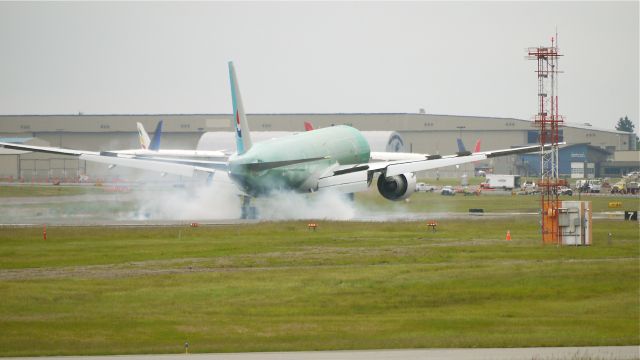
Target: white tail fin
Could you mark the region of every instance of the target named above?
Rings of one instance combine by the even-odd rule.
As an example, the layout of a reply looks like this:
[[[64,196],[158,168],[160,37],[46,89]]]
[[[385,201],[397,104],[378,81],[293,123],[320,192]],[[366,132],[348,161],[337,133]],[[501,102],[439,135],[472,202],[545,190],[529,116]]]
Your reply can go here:
[[[252,144],[249,127],[244,110],[233,63],[228,62],[233,106],[233,120],[235,128],[236,137],[237,153],[239,155],[243,154],[251,148]]]
[[[141,148],[146,150],[149,148],[150,142],[151,142],[148,134],[145,130],[143,126],[140,122],[137,122],[137,126],[139,137],[140,144]]]

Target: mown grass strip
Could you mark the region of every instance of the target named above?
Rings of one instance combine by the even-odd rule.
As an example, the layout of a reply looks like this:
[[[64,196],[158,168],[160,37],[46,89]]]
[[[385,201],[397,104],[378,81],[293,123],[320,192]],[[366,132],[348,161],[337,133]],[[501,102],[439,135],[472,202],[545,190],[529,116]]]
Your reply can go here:
[[[306,222],[261,223],[243,226],[187,228],[50,228],[48,241],[42,240],[39,228],[0,228],[0,355],[22,355],[154,353],[180,353],[185,340],[194,352],[213,352],[436,347],[504,347],[639,344],[640,275],[638,223],[606,220],[595,221],[593,247],[541,246],[536,223],[527,219],[476,221],[445,220],[434,234],[422,223],[374,223],[320,222],[317,232],[307,230]],[[510,229],[514,240],[504,241],[505,229]],[[615,233],[609,244],[608,231]]]

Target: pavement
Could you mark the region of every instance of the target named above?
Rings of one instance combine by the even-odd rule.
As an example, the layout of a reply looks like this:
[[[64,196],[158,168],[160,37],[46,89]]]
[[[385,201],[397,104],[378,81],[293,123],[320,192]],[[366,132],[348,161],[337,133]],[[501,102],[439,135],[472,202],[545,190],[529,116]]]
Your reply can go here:
[[[573,360],[603,360],[614,359],[619,360],[640,359],[640,346],[630,346],[573,347],[500,348],[460,349],[422,349],[398,350],[327,351],[242,353],[210,354],[184,354],[139,355],[93,356],[65,356],[47,357],[47,359],[63,359],[67,360],[80,359],[103,360],[159,360],[185,358],[192,360],[428,360],[548,360],[560,360],[564,359]],[[32,358],[3,358],[6,359],[42,359],[42,357],[34,357]]]

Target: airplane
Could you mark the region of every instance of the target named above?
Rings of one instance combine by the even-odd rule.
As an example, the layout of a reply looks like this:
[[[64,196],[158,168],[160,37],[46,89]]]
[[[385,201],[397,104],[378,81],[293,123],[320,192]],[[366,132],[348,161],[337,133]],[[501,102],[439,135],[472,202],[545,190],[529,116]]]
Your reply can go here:
[[[411,153],[395,151],[393,152],[388,152],[370,151],[370,160],[374,162],[381,161],[411,160],[409,159],[418,160],[422,160],[426,159],[431,155],[423,153]],[[457,138],[457,142],[459,150],[458,155],[465,154],[469,156],[470,152],[466,151],[461,139]],[[362,131],[360,132],[370,143],[374,135],[375,131]],[[305,131],[311,131],[315,129],[311,122],[304,122]],[[478,140],[476,144],[476,148],[475,152],[479,152],[480,140]]]
[[[461,138],[456,138],[459,152],[457,153],[461,154],[462,153],[466,153],[467,151],[463,142]],[[474,152],[480,152],[481,141],[479,138],[476,142],[474,150]]]
[[[157,125],[154,134],[153,140],[150,140],[149,136],[144,127],[140,122],[136,122],[138,131],[140,144],[142,149],[156,151],[160,149],[160,143],[162,128],[163,121],[161,119]]]
[[[163,121],[161,119],[157,125],[152,139],[151,140],[143,125],[137,121],[137,126],[141,148],[139,149],[118,150],[102,152],[105,154],[114,154],[120,156],[129,156],[133,158],[152,158],[156,157],[183,158],[198,158],[215,159],[219,160],[228,158],[229,154],[221,150],[197,150],[175,149],[160,149],[160,140],[162,132]]]
[[[214,161],[194,159],[178,159],[165,157],[133,158],[110,152],[89,151],[6,143],[0,143],[5,148],[76,156],[83,160],[192,177],[198,174],[206,174],[213,187],[215,178],[222,178],[236,184],[239,195],[243,197],[242,208],[243,218],[251,216],[251,199],[281,190],[305,193],[331,190],[349,194],[367,190],[377,176],[376,187],[382,197],[394,201],[406,199],[415,191],[416,172],[473,162],[489,158],[529,152],[540,150],[540,145],[471,153],[447,155],[427,155],[419,158],[370,162],[370,146],[359,130],[345,125],[337,125],[255,143],[252,140],[233,62],[229,62],[228,66],[232,99],[236,146],[236,151],[225,161]]]

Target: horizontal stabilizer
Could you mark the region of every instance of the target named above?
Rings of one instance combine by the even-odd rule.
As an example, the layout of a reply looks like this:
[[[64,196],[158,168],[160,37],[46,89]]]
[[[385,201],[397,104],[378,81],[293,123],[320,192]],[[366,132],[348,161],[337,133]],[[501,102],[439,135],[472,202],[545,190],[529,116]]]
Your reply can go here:
[[[270,162],[263,162],[244,164],[242,165],[253,171],[262,171],[271,169],[281,167],[303,163],[316,161],[321,160],[328,159],[328,157],[319,157],[315,158],[299,159],[280,161]]]

